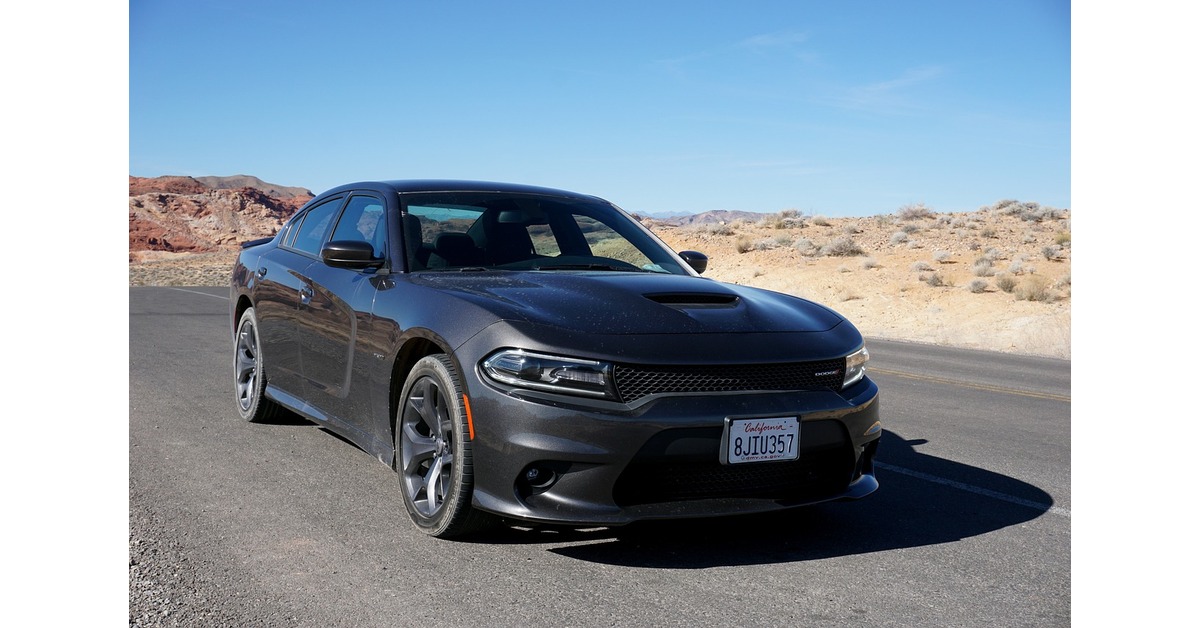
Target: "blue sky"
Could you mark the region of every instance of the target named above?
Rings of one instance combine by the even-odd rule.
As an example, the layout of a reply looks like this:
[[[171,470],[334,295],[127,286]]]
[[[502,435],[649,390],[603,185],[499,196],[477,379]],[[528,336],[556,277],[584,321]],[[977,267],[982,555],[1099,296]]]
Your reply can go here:
[[[922,202],[936,211],[969,211],[1007,197],[1068,209],[1071,204],[1071,19],[1069,2],[1058,0],[864,2],[468,2],[198,2],[135,0],[129,4],[129,174],[137,176],[251,174],[273,183],[306,187],[316,192],[350,181],[379,178],[468,178],[524,182],[598,194],[632,211],[689,213],[717,209],[771,212],[788,209],[829,216],[889,214],[904,204]]]

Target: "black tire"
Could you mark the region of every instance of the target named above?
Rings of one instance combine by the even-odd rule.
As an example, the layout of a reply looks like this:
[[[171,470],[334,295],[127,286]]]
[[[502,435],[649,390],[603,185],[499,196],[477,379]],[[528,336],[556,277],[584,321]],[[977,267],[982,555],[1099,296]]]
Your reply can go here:
[[[421,531],[438,538],[449,538],[474,533],[489,527],[495,521],[491,516],[472,507],[473,474],[472,451],[460,380],[452,362],[444,353],[425,357],[418,361],[406,379],[398,405],[395,430],[396,466],[405,506],[412,520]]]
[[[241,417],[245,420],[253,423],[266,422],[276,417],[281,409],[279,405],[264,396],[266,382],[263,373],[263,362],[257,321],[253,307],[248,309],[241,315],[234,338],[234,394],[235,404]]]

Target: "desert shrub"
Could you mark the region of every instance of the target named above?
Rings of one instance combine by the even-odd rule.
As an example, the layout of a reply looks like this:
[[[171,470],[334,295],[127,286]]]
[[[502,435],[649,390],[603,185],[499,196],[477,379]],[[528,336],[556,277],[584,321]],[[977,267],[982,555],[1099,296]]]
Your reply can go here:
[[[854,256],[863,255],[864,251],[859,246],[852,238],[846,237],[839,237],[822,246],[820,250],[821,254],[827,256]]]
[[[935,272],[922,277],[922,281],[932,287],[941,287],[946,285],[944,278],[939,274]]]
[[[1057,220],[1061,220],[1064,216],[1064,211],[1059,209],[1047,206],[1039,206],[1035,203],[1031,203],[1032,207],[1027,208],[1026,212],[1022,214],[1022,219],[1027,221],[1038,222]]]
[[[977,251],[983,247],[979,242],[975,241],[971,241],[967,246],[969,251]]]
[[[812,256],[817,254],[819,249],[812,241],[806,238],[798,238],[793,245],[796,250],[802,255],[807,256]]]
[[[1017,207],[1016,211],[1010,213],[1018,213],[1020,210],[1020,202],[1014,199],[1005,199],[997,202],[990,208],[1002,213],[1008,213],[1009,208],[1015,205]]]
[[[825,227],[832,226],[830,222],[826,217],[822,216],[815,216],[812,220],[813,224],[819,226]]]
[[[940,264],[946,263],[950,260],[951,254],[949,251],[939,250],[934,252],[933,257],[934,261]]]
[[[993,239],[998,237],[996,229],[987,225],[986,227],[983,227],[980,233],[982,237]]]
[[[796,210],[785,210],[768,216],[759,221],[759,226],[776,229],[782,229],[799,228],[804,226],[803,221]]]
[[[880,266],[878,262],[872,257],[868,257],[863,260],[861,264],[862,268],[867,270],[876,268]]]
[[[968,223],[965,219],[960,217],[950,219],[949,227],[957,229],[964,229],[969,227]]]
[[[1055,282],[1054,287],[1057,289],[1069,289],[1071,286],[1071,277],[1069,273]]]
[[[983,279],[974,279],[966,286],[969,292],[977,294],[985,292],[989,283]]]
[[[1014,296],[1019,300],[1024,300],[1036,302],[1050,302],[1057,298],[1056,294],[1050,289],[1049,280],[1043,276],[1033,275],[1025,278],[1021,283],[1017,285],[1013,292]]]
[[[1002,215],[1013,216],[1022,216],[1028,209],[1028,203],[1023,203],[1019,201],[1010,199],[1006,199],[997,203],[993,208]]]
[[[995,280],[997,287],[1004,292],[1009,293],[1013,292],[1018,282],[1015,276],[1007,273],[1003,273],[996,276]]]
[[[924,272],[932,270],[932,266],[928,262],[922,261],[917,261],[912,264],[910,268],[916,272]]]
[[[1041,205],[1035,202],[1026,202],[1021,204],[1021,210],[1017,214],[1023,221],[1032,222],[1037,220],[1037,216],[1041,214]]]
[[[848,223],[842,226],[842,232],[848,235],[854,235],[862,232],[858,225],[853,223]]]
[[[771,238],[760,238],[753,241],[753,249],[759,251],[765,251],[774,249],[778,246],[775,240]]]
[[[973,274],[978,277],[986,277],[994,275],[995,273],[992,260],[985,257],[981,257],[974,262],[972,269]]]
[[[1058,245],[1048,245],[1043,247],[1041,251],[1044,258],[1048,260],[1053,260],[1059,256],[1062,250],[1062,247]]]
[[[1009,265],[1008,272],[1014,275],[1019,275],[1025,272],[1025,266],[1021,260],[1015,260]]]
[[[844,265],[840,265],[837,270],[837,272],[842,273],[847,273],[851,272],[851,268],[848,267]]]
[[[704,233],[721,236],[729,236],[735,233],[733,228],[729,225],[722,223],[708,223],[698,227],[698,230]]]
[[[1070,231],[1061,231],[1056,234],[1054,239],[1055,243],[1061,246],[1065,246],[1071,242],[1071,235]]]
[[[754,249],[754,243],[753,239],[745,235],[743,235],[738,237],[735,243],[735,248],[738,253],[745,253]]]
[[[914,220],[928,218],[932,216],[932,211],[922,203],[904,205],[896,211],[897,217],[902,220]]]
[[[785,227],[783,222],[776,213],[771,215],[768,215],[758,221],[756,226],[767,228],[776,228],[781,229]]]
[[[774,238],[774,242],[776,246],[786,247],[792,245],[793,240],[792,236],[784,234],[785,235],[779,235]]]
[[[901,226],[901,231],[907,234],[913,234],[921,231],[921,227],[918,225],[909,223]]]
[[[991,209],[1002,215],[1016,216],[1027,222],[1040,222],[1052,220],[1062,220],[1065,216],[1066,211],[1048,206],[1042,206],[1036,202],[1022,202],[1010,199],[1005,199],[994,204]]]
[[[902,231],[899,231],[892,234],[889,241],[893,245],[897,245],[905,243],[909,240],[908,234]]]

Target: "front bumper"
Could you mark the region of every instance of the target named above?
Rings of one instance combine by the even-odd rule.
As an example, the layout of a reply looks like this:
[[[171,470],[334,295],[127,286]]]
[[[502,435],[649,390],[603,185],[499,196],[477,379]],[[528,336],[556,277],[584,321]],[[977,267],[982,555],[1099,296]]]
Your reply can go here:
[[[861,498],[878,488],[872,463],[880,434],[878,388],[867,378],[843,392],[819,391],[662,396],[633,407],[500,388],[485,381],[477,371],[465,369],[475,431],[473,445],[474,505],[480,509],[518,520],[579,525],[620,525],[639,520],[744,514],[790,508],[824,501]],[[751,417],[799,416],[801,433],[798,461],[723,465],[718,461],[725,417]]]

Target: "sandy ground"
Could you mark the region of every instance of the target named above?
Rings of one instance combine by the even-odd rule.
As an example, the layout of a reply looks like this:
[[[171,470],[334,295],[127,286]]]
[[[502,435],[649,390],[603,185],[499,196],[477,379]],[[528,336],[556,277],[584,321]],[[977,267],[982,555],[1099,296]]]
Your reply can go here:
[[[741,222],[724,228],[652,226],[655,232],[675,250],[700,250],[711,257],[705,277],[789,293],[823,303],[849,318],[866,336],[1070,359],[1071,345],[1070,248],[1062,234],[1069,233],[1069,221],[1033,222],[963,213],[956,218],[938,218],[909,224],[921,224],[902,242],[894,242],[901,223],[880,218],[818,220],[793,229]],[[131,255],[129,285],[190,286],[226,286],[235,253],[203,254],[148,253]],[[805,254],[808,241],[817,246],[846,237],[861,245],[864,254],[851,256]],[[1001,276],[1009,275],[1016,286],[1010,293],[999,286]],[[985,255],[991,259],[991,269],[981,274],[978,260]],[[1060,250],[1049,256],[1044,249],[1058,242]]]

